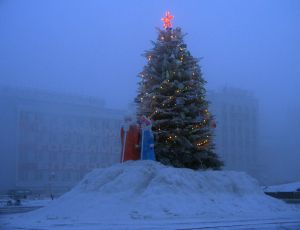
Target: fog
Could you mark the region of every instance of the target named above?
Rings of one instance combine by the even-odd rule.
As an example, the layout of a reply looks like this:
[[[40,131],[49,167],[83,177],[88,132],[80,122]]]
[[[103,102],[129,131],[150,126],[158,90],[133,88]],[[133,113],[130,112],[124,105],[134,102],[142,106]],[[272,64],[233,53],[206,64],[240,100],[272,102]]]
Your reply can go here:
[[[155,27],[162,27],[161,19],[167,9],[175,16],[173,22],[174,27],[180,26],[187,34],[185,40],[192,55],[201,58],[200,63],[209,89],[218,89],[225,86],[251,90],[259,102],[259,119],[261,167],[265,169],[266,177],[276,178],[280,181],[285,182],[300,180],[300,150],[299,146],[300,136],[299,132],[300,124],[300,83],[300,2],[296,0],[278,1],[274,0],[224,1],[218,0],[156,1],[112,1],[46,0],[42,1],[34,0],[1,0],[0,5],[0,85],[32,88],[74,94],[94,96],[104,99],[107,107],[114,108],[127,109],[136,94],[138,80],[137,76],[146,62],[141,54],[152,47],[150,40],[156,40],[157,33]]]

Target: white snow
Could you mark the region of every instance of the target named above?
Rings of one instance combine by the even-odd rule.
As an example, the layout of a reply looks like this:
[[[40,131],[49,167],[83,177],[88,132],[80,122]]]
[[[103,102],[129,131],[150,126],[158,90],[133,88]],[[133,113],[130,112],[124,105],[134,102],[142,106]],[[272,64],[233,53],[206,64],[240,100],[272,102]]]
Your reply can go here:
[[[300,219],[300,210],[292,207],[279,200],[265,195],[256,181],[245,173],[230,171],[195,171],[188,169],[180,169],[165,166],[153,161],[136,161],[118,164],[105,168],[96,169],[90,173],[72,190],[45,207],[28,213],[8,217],[4,219],[5,226],[21,227],[42,227],[70,225],[75,226],[80,226],[84,225],[83,229],[91,229],[96,226],[109,226],[118,229],[122,226],[143,226],[150,223],[154,224],[166,222],[173,223],[190,220],[195,220],[202,222],[214,220],[253,219],[258,218],[293,218]]]
[[[297,182],[284,184],[278,185],[269,186],[264,188],[264,191],[269,192],[296,192],[297,190],[300,191],[300,181]]]
[[[52,201],[50,198],[44,198],[40,199],[36,198],[37,199],[25,199],[21,201],[22,206],[45,206],[49,205]]]

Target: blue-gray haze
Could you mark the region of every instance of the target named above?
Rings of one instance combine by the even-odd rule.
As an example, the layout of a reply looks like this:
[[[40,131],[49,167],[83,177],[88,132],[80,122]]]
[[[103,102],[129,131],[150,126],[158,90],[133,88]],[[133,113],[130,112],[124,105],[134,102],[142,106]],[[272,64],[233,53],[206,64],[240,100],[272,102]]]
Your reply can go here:
[[[233,0],[226,1],[214,0],[160,1],[162,0],[146,1],[133,0],[129,1],[63,0],[0,0],[0,85],[36,88],[102,97],[110,108],[127,108],[128,103],[132,101],[136,93],[138,79],[136,75],[141,70],[146,60],[140,55],[151,46],[150,40],[155,40],[157,36],[155,27],[162,27],[161,19],[168,8],[174,16],[174,27],[179,26],[188,34],[185,40],[193,56],[203,58],[201,62],[208,89],[215,89],[225,86],[235,87],[253,91],[260,103],[260,125],[262,149],[261,158],[271,175],[293,180],[300,179],[300,175],[297,165],[300,165],[300,147],[296,144],[300,143],[300,101],[300,0],[249,0],[245,1]]]

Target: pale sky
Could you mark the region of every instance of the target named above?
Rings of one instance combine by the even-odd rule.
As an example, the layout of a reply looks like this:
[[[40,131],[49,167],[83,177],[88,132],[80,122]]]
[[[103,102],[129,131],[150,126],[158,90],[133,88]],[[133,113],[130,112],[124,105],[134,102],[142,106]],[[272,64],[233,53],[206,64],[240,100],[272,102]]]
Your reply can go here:
[[[115,1],[43,0],[1,0],[0,5],[0,83],[8,85],[16,85],[93,95],[103,97],[111,107],[126,107],[136,94],[137,73],[142,70],[145,61],[141,54],[146,50],[151,48],[150,40],[156,40],[156,27],[162,28],[161,18],[168,8],[175,17],[173,21],[174,27],[179,26],[188,34],[185,39],[192,56],[203,58],[200,64],[204,72],[204,77],[208,82],[208,88],[215,88],[225,86],[234,86],[255,91],[256,95],[263,100],[289,100],[300,95],[298,88],[300,71],[300,2],[296,0],[244,1],[235,0],[223,1],[212,0],[202,1]]]

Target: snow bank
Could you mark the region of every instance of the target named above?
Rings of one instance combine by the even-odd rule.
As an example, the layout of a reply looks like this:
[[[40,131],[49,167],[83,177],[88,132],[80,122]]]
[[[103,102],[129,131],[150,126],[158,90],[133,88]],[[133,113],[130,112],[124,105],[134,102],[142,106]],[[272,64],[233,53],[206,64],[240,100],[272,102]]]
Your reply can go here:
[[[48,221],[77,222],[101,222],[105,223],[118,221],[153,220],[169,218],[191,218],[196,217],[200,220],[231,218],[255,218],[259,212],[259,217],[279,217],[300,215],[289,206],[280,201],[265,195],[256,181],[245,173],[230,171],[197,171],[168,167],[152,161],[134,161],[94,170],[90,173],[72,190],[53,202],[48,206],[32,212],[20,215],[10,221],[14,223],[44,223]]]
[[[300,191],[300,181],[292,183],[277,185],[269,186],[265,188],[264,187],[264,191],[269,192],[293,192]]]

